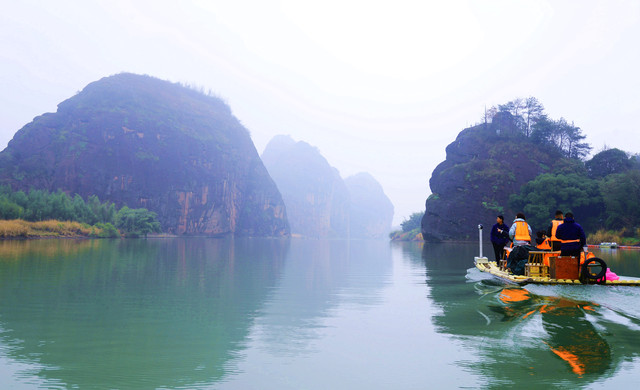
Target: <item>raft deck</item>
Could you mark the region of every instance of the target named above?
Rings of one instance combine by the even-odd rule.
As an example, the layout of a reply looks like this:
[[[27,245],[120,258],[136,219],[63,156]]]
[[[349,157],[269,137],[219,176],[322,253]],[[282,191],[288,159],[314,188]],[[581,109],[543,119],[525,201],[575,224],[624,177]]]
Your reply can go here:
[[[547,276],[543,277],[535,276],[527,276],[515,275],[503,270],[493,261],[489,261],[485,258],[479,257],[475,258],[475,265],[480,271],[489,273],[496,277],[501,279],[507,282],[520,285],[531,284],[556,285],[582,285],[579,279],[553,279]],[[606,281],[603,283],[599,283],[600,285],[613,286],[640,286],[640,280],[621,280]]]

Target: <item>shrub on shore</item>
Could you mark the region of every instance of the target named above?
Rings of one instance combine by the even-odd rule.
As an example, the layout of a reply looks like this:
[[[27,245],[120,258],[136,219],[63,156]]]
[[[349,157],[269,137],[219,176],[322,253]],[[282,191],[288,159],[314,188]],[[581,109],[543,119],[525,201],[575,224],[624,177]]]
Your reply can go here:
[[[625,229],[617,230],[609,230],[601,229],[593,233],[589,234],[587,237],[587,243],[590,244],[597,245],[603,242],[615,242],[622,245],[640,245],[640,229],[635,229],[635,231],[631,232]]]

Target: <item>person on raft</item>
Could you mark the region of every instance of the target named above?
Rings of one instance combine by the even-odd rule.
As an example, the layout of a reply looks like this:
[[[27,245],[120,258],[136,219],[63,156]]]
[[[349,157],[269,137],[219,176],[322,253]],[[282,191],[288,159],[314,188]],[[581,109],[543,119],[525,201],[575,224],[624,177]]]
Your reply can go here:
[[[569,211],[565,216],[563,223],[558,226],[556,230],[556,237],[562,241],[561,246],[561,256],[574,256],[579,257],[583,247],[586,245],[586,238],[584,230],[579,224],[575,222],[573,214]]]
[[[536,236],[537,236],[535,240],[536,244],[536,248],[540,250],[551,251],[551,242],[544,230],[539,230],[541,231],[537,231]]]
[[[495,258],[497,263],[501,259],[503,254],[505,245],[509,242],[508,231],[509,233],[509,226],[504,223],[504,218],[502,215],[498,215],[496,219],[496,224],[494,224],[491,230],[490,237],[494,250]]]
[[[519,246],[530,245],[533,234],[532,233],[532,229],[526,221],[526,216],[522,213],[517,213],[516,218],[513,223],[509,231],[509,236],[513,242],[514,246]]]
[[[548,237],[551,243],[551,247],[553,251],[559,251],[561,246],[561,241],[556,236],[556,231],[558,226],[562,224],[564,219],[562,210],[556,210],[555,217],[551,222],[547,230],[546,236]]]
[[[531,246],[531,240],[533,236],[531,227],[526,221],[526,216],[522,213],[518,213],[509,231],[509,236],[513,242],[513,247],[507,259],[507,271],[517,275],[523,275],[525,266],[530,251],[535,249],[535,247]]]

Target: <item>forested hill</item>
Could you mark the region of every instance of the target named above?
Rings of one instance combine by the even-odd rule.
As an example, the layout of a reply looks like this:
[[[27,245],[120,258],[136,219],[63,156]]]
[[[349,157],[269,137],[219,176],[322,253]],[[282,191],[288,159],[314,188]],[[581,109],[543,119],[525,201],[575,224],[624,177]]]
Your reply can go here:
[[[232,114],[230,108],[220,99],[183,86],[147,76],[123,73],[91,83],[76,95],[58,105],[58,112],[41,115],[18,131],[5,150],[0,153],[0,183],[9,185],[15,190],[41,189],[54,192],[59,189],[71,195],[78,194],[86,199],[93,195],[120,206],[143,207],[157,213],[163,230],[171,233],[211,235],[233,233],[251,235],[281,235],[289,233],[284,202],[262,163],[247,131]]]
[[[523,211],[534,230],[545,230],[555,210],[572,211],[583,226],[590,231],[601,229],[622,229],[624,234],[635,234],[640,224],[640,170],[637,158],[617,149],[603,150],[589,160],[584,159],[592,147],[584,142],[585,137],[580,128],[564,119],[553,120],[546,115],[542,105],[534,97],[524,100],[518,99],[488,111],[483,123],[461,131],[454,142],[446,147],[446,159],[434,169],[429,183],[432,193],[426,201],[422,227],[423,238],[428,241],[470,239],[477,238],[477,224],[494,224],[496,215],[504,214],[506,222],[510,224],[516,212]]]

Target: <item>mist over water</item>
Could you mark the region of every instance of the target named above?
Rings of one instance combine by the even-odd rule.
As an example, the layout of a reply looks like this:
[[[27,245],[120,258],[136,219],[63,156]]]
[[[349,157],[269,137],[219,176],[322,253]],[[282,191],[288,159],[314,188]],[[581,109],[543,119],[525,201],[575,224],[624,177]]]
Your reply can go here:
[[[424,388],[425,384],[435,387],[497,388],[525,384],[530,388],[629,387],[640,364],[640,311],[635,303],[640,291],[631,287],[577,286],[529,286],[522,288],[504,285],[471,267],[477,245],[405,243],[361,240],[246,239],[179,238],[138,240],[53,240],[0,242],[0,388],[141,388],[281,389]],[[640,277],[640,252],[615,251],[598,253],[620,275]]]

